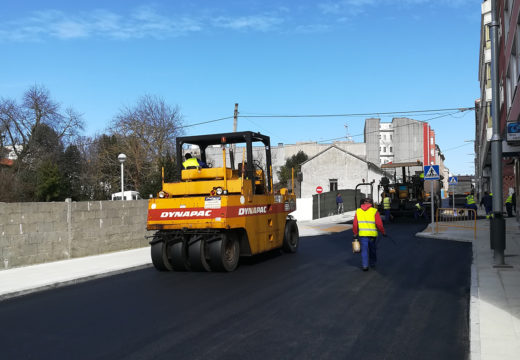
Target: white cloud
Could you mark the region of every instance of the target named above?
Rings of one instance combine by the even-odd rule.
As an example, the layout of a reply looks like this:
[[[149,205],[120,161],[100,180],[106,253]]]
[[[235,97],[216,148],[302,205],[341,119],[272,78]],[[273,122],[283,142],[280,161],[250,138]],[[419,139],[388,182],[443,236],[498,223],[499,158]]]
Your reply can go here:
[[[395,6],[399,5],[404,6],[413,6],[430,4],[433,6],[437,5],[444,6],[454,7],[454,8],[466,5],[475,4],[475,0],[341,0],[337,1],[329,0],[317,4],[317,6],[321,13],[325,15],[349,16],[356,15],[365,12],[368,8],[386,4]]]
[[[163,15],[149,7],[141,7],[126,15],[121,15],[105,10],[95,10],[89,13],[71,14],[56,10],[52,10],[36,12],[26,18],[3,23],[0,27],[0,41],[40,41],[48,38],[71,39],[85,38],[94,36],[119,39],[148,37],[157,38],[170,38],[202,30],[202,25],[197,19],[188,17]]]
[[[216,17],[211,9],[200,10],[200,15],[168,13],[151,6],[142,6],[123,13],[100,9],[85,12],[71,13],[58,10],[49,10],[35,12],[24,18],[0,22],[0,41],[11,41],[20,42],[53,39],[69,40],[93,37],[115,39],[149,38],[164,39],[186,35],[191,33],[204,31],[216,27],[233,31],[285,32],[308,33],[331,31],[334,23],[346,23],[354,17],[369,11],[383,4],[406,6],[432,6],[441,5],[453,7],[474,4],[474,0],[323,0],[323,2],[310,6],[299,5],[294,7],[278,6],[269,11],[257,14],[231,16],[219,10],[220,15]]]
[[[214,17],[210,15],[196,16],[169,14],[162,13],[150,6],[141,6],[126,14],[120,14],[106,10],[100,9],[82,13],[72,14],[57,10],[51,10],[36,12],[25,18],[0,24],[0,41],[40,41],[50,38],[54,38],[66,40],[93,37],[120,39],[143,38],[171,38],[195,32],[199,32],[211,27],[216,27],[234,30],[261,31],[261,32],[274,31],[285,20],[276,13],[289,13],[289,8],[278,8],[274,14],[265,14],[245,16],[224,16]]]
[[[312,33],[323,33],[331,30],[331,26],[326,24],[310,24],[306,25],[300,25],[295,28],[295,33],[307,34]]]
[[[217,27],[228,28],[238,30],[247,30],[268,31],[274,29],[278,25],[282,24],[284,19],[274,16],[258,15],[256,16],[232,17],[218,17],[213,20],[213,25]]]

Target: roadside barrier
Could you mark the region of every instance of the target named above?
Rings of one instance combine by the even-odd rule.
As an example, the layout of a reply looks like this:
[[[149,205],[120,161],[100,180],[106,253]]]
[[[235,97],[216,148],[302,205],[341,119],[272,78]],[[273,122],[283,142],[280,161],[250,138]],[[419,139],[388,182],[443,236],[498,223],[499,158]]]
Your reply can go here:
[[[436,213],[436,232],[438,233],[443,230],[452,228],[456,229],[469,230],[473,230],[474,236],[474,240],[476,240],[476,222],[477,216],[476,211],[472,209],[462,208],[437,208]]]

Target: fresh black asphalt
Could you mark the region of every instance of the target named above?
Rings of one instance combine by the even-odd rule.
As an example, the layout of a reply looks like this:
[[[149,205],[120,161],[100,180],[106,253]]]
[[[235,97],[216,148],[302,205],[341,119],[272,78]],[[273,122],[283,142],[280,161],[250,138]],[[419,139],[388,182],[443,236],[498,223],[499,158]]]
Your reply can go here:
[[[413,235],[424,228],[424,224],[402,222],[386,225],[391,238],[380,238],[377,269],[366,272],[360,271],[360,258],[351,251],[352,231],[302,238],[297,254],[281,254],[277,251],[242,262],[234,273],[161,273],[150,268],[12,299],[0,302],[0,350],[2,359],[364,359],[466,359],[469,355],[469,305],[471,244],[467,243],[417,238]]]

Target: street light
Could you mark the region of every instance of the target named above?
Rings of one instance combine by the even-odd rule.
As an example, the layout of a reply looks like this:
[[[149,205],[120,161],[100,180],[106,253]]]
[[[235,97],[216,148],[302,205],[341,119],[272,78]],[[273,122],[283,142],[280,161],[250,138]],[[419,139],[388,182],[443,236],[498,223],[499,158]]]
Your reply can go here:
[[[124,200],[125,200],[124,195],[124,163],[127,157],[126,155],[121,153],[120,155],[119,153],[118,159],[121,164],[121,199]]]

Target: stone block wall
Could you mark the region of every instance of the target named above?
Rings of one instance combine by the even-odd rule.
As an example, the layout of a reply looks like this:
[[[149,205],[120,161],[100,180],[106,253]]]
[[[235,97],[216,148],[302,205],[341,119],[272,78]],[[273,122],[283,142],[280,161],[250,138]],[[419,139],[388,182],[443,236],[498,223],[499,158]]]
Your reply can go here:
[[[93,255],[147,246],[149,241],[144,236],[149,235],[146,230],[147,200],[135,201],[103,201],[81,202],[45,203],[0,203],[0,269],[4,269],[21,266]]]

